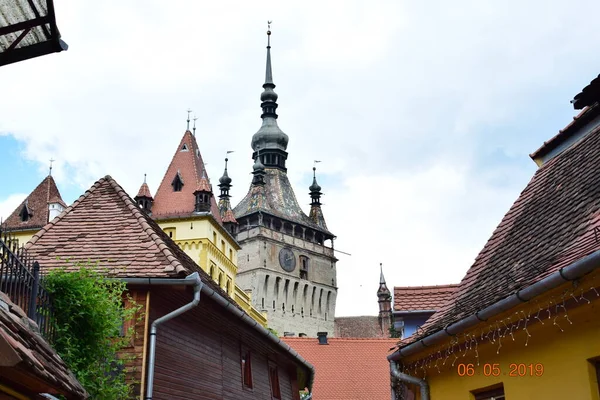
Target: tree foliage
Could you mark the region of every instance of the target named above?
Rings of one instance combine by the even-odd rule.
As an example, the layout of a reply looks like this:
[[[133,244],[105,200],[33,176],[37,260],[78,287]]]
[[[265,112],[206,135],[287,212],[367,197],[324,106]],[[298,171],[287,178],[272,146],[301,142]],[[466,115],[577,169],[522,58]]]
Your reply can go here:
[[[133,306],[125,308],[122,301],[128,298],[124,282],[105,278],[93,269],[79,264],[79,270],[75,272],[68,272],[63,269],[50,272],[44,279],[44,285],[52,296],[56,328],[56,336],[54,347],[93,399],[112,400],[128,398],[130,391],[130,386],[126,381],[123,357],[118,357],[118,352],[130,343],[133,333],[133,326],[126,332],[122,332],[124,321],[130,320],[141,307],[130,301]]]

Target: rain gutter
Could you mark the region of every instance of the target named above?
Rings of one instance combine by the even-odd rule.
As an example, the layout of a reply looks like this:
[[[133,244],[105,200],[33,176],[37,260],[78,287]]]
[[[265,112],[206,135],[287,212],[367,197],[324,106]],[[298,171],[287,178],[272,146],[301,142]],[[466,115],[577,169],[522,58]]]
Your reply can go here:
[[[517,291],[513,294],[465,318],[442,329],[431,335],[425,337],[398,350],[387,357],[389,361],[398,361],[403,358],[416,353],[425,348],[433,346],[437,344],[448,337],[457,335],[478,324],[502,313],[522,303],[524,303],[557,287],[564,283],[576,280],[599,267],[600,265],[600,250],[595,252],[574,262],[567,266],[562,268],[543,279],[523,289]]]
[[[174,286],[178,285],[189,286],[193,286],[194,292],[194,297],[192,301],[173,311],[159,318],[152,322],[150,332],[150,342],[149,348],[148,371],[145,392],[145,400],[151,400],[153,392],[154,373],[156,353],[156,338],[158,325],[168,321],[186,312],[195,307],[199,304],[201,290],[204,286],[197,271],[183,279],[155,278],[126,278],[122,279],[125,283],[135,285],[153,285]]]
[[[394,378],[405,383],[412,384],[419,386],[420,390],[420,400],[429,400],[429,388],[428,383],[424,380],[405,374],[399,371],[395,361],[389,360],[390,364],[391,384],[391,400],[397,400],[397,395],[394,383]]]
[[[204,285],[196,271],[184,279],[156,278],[125,278],[121,280],[129,284],[140,285],[187,285],[194,286],[194,300],[178,309],[160,318],[153,322],[150,335],[151,335],[147,385],[145,399],[152,400],[152,391],[156,336],[156,325],[162,323],[183,313],[196,306],[200,300],[200,293],[211,298],[212,300],[235,316],[242,320],[245,324],[270,340],[282,350],[289,354],[296,360],[305,366],[309,371],[306,385],[311,391],[315,373],[315,368],[290,346],[261,325],[246,313],[232,303],[232,300],[227,299],[207,285]]]

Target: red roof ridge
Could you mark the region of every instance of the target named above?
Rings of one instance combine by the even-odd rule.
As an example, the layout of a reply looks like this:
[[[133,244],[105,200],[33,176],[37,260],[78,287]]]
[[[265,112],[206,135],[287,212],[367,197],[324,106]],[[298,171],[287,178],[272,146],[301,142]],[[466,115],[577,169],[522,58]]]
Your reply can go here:
[[[456,284],[435,285],[421,286],[394,286],[394,290],[417,290],[436,289],[454,289],[458,288],[460,284],[458,283]]]
[[[171,251],[161,238],[156,234],[154,230],[147,222],[146,217],[129,196],[126,192],[109,174],[97,181],[69,207],[35,234],[27,244],[25,249],[28,249],[34,245],[44,233],[54,225],[61,221],[63,217],[101,186],[104,182],[108,182],[116,192],[118,196],[127,206],[143,229],[144,232],[153,240],[160,250],[170,263],[170,267],[165,267],[164,272],[172,272],[176,273],[187,272],[176,256]]]

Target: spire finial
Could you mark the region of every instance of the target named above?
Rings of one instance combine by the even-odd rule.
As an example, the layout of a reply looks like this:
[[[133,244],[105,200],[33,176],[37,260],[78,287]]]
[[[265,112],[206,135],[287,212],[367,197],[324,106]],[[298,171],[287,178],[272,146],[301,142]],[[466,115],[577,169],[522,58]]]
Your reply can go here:
[[[382,263],[380,263],[380,284],[386,285],[384,284],[386,284],[385,279],[383,274]]]
[[[146,175],[148,174],[144,173],[144,183],[148,183],[146,181]]]
[[[196,127],[196,120],[198,119],[194,113],[193,124],[193,134],[195,137]]]
[[[52,175],[53,162],[55,161],[57,161],[52,158],[48,161],[50,161],[49,172],[49,176],[53,176]]]
[[[188,116],[187,117],[187,131],[189,131],[190,125],[190,114],[192,111],[193,110],[189,109],[187,111]]]

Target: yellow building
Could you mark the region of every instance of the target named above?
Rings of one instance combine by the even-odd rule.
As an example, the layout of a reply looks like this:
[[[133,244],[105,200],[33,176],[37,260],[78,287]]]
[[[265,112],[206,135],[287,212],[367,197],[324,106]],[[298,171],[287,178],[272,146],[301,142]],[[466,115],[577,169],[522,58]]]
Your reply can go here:
[[[10,215],[2,225],[4,230],[9,232],[12,239],[18,241],[18,246],[22,246],[31,239],[33,235],[63,211],[67,207],[63,200],[52,176],[48,175],[23,201]]]
[[[231,180],[227,174],[227,164],[219,186],[221,190],[220,199],[218,205],[216,200],[194,135],[187,129],[182,138],[155,196],[153,198],[146,182],[143,183],[135,199],[139,206],[148,213],[171,238],[204,270],[251,316],[262,325],[266,327],[267,323],[266,316],[252,306],[250,295],[234,284],[237,271],[237,253],[240,247],[231,233],[237,223],[233,215],[229,201],[229,191]]]
[[[596,98],[589,101],[590,89],[575,97],[575,106],[584,109],[566,128],[531,155],[539,168],[528,185],[503,219],[461,282],[452,298],[410,337],[400,343],[395,352],[389,356],[392,385],[392,398],[403,399],[525,400],[550,399],[600,400],[600,216],[600,91],[596,89]]]

